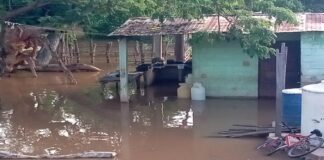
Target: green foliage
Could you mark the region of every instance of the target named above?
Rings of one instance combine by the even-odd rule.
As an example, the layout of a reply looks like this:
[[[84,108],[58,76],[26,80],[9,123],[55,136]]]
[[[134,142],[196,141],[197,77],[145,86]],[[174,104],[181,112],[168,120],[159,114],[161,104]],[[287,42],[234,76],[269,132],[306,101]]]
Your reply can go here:
[[[301,1],[304,6],[304,10],[308,12],[324,12],[324,1],[322,0],[301,0]]]
[[[273,31],[269,29],[274,26],[269,19],[261,18],[254,18],[252,13],[258,12],[262,13],[270,18],[273,17],[276,19],[275,24],[280,24],[285,21],[292,23],[297,23],[296,17],[293,12],[289,8],[281,7],[279,1],[280,0],[269,0],[265,1],[261,0],[209,0],[209,3],[206,8],[207,13],[214,13],[218,16],[224,17],[229,20],[232,24],[229,29],[229,33],[222,33],[221,31],[210,33],[199,33],[196,35],[194,35],[190,42],[193,43],[217,43],[217,41],[224,40],[229,41],[234,40],[239,41],[244,51],[245,52],[252,57],[256,56],[260,58],[267,58],[271,56],[269,55],[275,54],[275,50],[271,47],[275,42],[276,36]],[[295,4],[293,0],[289,3],[291,8],[299,9],[299,3]]]
[[[276,18],[276,25],[286,21],[292,23],[296,23],[296,19],[293,12],[308,11],[324,11],[324,2],[321,0],[71,0],[67,1],[59,0],[2,0],[0,3],[0,17],[9,12],[28,5],[36,1],[43,2],[50,2],[50,4],[42,7],[37,7],[28,12],[15,17],[9,20],[16,22],[34,25],[42,25],[56,27],[70,28],[81,27],[90,36],[104,36],[114,30],[129,18],[143,16],[157,18],[162,22],[167,18],[173,18],[180,17],[189,19],[200,18],[204,15],[209,14],[215,14],[226,18],[230,17],[236,19],[228,34],[222,33],[221,32],[196,34],[195,38],[200,38],[200,41],[207,41],[213,43],[220,40],[239,40],[245,52],[251,56],[257,56],[261,58],[269,57],[274,51],[271,46],[275,38],[274,32],[268,30],[271,24],[267,21],[253,18],[253,13],[258,12]],[[196,41],[193,37],[192,41]]]
[[[249,22],[249,26],[243,30],[234,26],[230,28],[229,33],[220,33],[216,32],[208,33],[205,32],[201,33],[195,33],[189,41],[189,43],[193,45],[196,44],[215,44],[221,41],[238,41],[241,45],[243,51],[252,57],[256,56],[262,59],[267,58],[271,55],[275,54],[275,49],[271,48],[272,44],[275,42],[276,36],[273,32],[269,30],[267,26],[267,22],[264,22],[254,19],[244,19],[245,23]],[[265,24],[259,24],[263,23]]]

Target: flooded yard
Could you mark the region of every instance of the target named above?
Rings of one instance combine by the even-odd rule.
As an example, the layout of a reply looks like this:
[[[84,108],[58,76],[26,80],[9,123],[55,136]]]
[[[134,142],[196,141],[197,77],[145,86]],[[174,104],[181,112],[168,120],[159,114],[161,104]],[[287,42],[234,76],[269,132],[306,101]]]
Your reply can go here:
[[[27,72],[20,72],[9,78],[1,78],[0,83],[0,96],[1,100],[0,119],[0,150],[33,155],[40,154],[65,154],[89,151],[114,151],[119,154],[114,160],[147,160],[151,159],[158,160],[266,160],[287,159],[285,155],[279,153],[268,158],[255,150],[256,146],[264,141],[263,137],[234,139],[212,138],[206,136],[216,135],[217,131],[226,130],[234,124],[249,124],[256,125],[271,123],[274,117],[274,100],[230,99],[209,99],[204,102],[192,102],[188,100],[176,100],[176,87],[168,88],[164,86],[151,88],[133,96],[130,104],[120,104],[117,98],[113,94],[109,96],[102,96],[100,86],[97,82],[98,78],[113,66],[105,65],[106,70],[101,73],[79,73],[75,74],[79,84],[75,86],[62,85],[65,81],[62,73],[38,73],[39,78],[35,79]]]

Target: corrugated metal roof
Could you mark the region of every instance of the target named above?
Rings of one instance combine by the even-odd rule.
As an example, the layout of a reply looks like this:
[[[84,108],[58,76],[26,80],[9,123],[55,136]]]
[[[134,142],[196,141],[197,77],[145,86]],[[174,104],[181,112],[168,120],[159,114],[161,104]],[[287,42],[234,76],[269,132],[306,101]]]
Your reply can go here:
[[[126,21],[123,25],[109,35],[110,36],[149,36],[153,35],[184,34],[199,32],[215,32],[219,31],[219,23],[220,25],[220,32],[227,32],[229,28],[232,23],[233,19],[229,18],[220,17],[220,22],[218,22],[218,16],[209,16],[201,19],[191,20],[187,20],[179,18],[174,19],[170,20],[166,20],[162,23],[156,19],[147,18],[143,17],[130,19]],[[299,13],[295,15],[297,16],[298,24],[296,25],[285,23],[275,27],[275,32],[279,33],[290,32],[301,32],[320,31],[324,31],[324,13]],[[261,16],[259,15],[254,17],[260,17],[264,18],[267,16]]]
[[[189,20],[178,18],[166,20],[162,23],[158,20],[144,17],[134,18],[128,20],[121,26],[116,30],[108,35],[113,36],[145,36],[158,35],[177,34],[181,34],[192,33],[202,31],[207,31],[205,32],[214,31],[218,31],[218,18],[215,16],[211,16],[209,17],[205,17],[201,19]],[[220,17],[221,31],[226,33],[229,23],[224,17]]]

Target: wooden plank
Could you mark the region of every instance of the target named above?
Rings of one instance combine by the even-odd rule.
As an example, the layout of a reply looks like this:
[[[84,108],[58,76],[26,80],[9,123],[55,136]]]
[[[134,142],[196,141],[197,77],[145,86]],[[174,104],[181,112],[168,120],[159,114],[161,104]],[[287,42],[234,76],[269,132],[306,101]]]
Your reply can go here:
[[[276,58],[276,123],[275,132],[278,137],[281,135],[281,125],[280,125],[282,121],[282,90],[285,89],[286,70],[287,58],[288,49],[285,45],[285,43],[282,43],[281,50],[281,52],[280,53],[278,49],[277,51]]]
[[[163,57],[162,52],[162,35],[157,35],[153,37],[153,58],[157,58],[157,57],[161,58]]]
[[[127,39],[125,38],[123,38],[119,40],[119,56],[120,74],[120,98],[121,102],[125,102],[127,103],[129,102],[128,85],[128,62]]]

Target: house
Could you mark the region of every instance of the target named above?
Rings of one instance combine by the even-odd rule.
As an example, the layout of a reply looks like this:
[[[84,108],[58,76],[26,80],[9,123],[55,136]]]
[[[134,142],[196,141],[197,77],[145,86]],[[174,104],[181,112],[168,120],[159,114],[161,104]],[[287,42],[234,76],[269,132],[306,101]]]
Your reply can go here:
[[[193,44],[193,75],[196,81],[202,82],[205,87],[208,96],[219,97],[275,97],[276,85],[276,74],[275,55],[269,59],[263,60],[257,59],[256,57],[252,58],[243,52],[238,42],[232,41],[230,42],[221,42],[212,45],[204,44]],[[286,83],[286,88],[291,88],[300,87],[307,84],[317,82],[324,79],[324,51],[323,53],[324,45],[320,44],[324,41],[324,13],[304,13],[296,15],[299,23],[298,25],[287,24],[283,24],[275,28],[277,39],[274,48],[280,49],[281,43],[285,43],[288,48]],[[214,31],[212,28],[208,31]]]
[[[276,68],[274,56],[269,59],[262,60],[255,57],[251,58],[243,51],[238,41],[231,41],[229,42],[218,42],[214,44],[199,43],[199,42],[192,44],[192,67],[194,80],[202,83],[206,87],[206,96],[217,97],[248,97],[252,98],[261,97],[274,97],[276,86]],[[285,43],[288,48],[286,87],[291,88],[298,87],[324,79],[324,44],[324,13],[298,13],[296,16],[298,20],[298,24],[294,25],[286,23],[273,28],[277,36],[277,40],[273,48],[280,48],[281,43]],[[209,16],[198,20],[185,20],[181,19],[167,20],[162,24],[155,20],[147,18],[137,19],[131,19],[110,35],[122,39],[133,36],[153,36],[194,34],[200,32],[215,32],[219,31],[226,32],[230,23],[225,18],[221,17],[218,22],[218,16]]]

